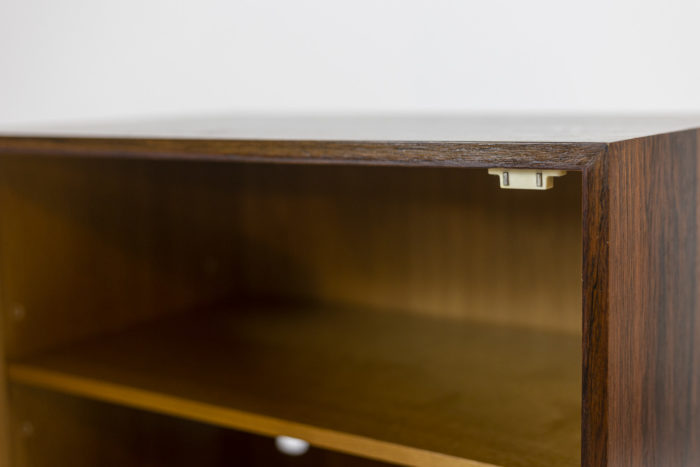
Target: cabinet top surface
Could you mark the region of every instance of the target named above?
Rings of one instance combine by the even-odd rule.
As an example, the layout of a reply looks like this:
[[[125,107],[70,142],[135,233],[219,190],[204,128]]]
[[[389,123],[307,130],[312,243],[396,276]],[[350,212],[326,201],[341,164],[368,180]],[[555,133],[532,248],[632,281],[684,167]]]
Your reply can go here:
[[[157,120],[142,120],[25,126],[0,128],[0,136],[8,137],[19,136],[29,137],[179,139],[211,140],[338,141],[399,142],[498,142],[569,143],[605,143],[700,127],[700,116],[585,116],[527,115],[397,116],[288,116],[284,117],[264,116],[225,116],[212,116],[169,118]]]
[[[334,116],[297,117],[229,116],[151,120],[108,123],[66,124],[16,128],[0,128],[0,155],[38,155],[117,158],[215,160],[282,163],[386,165],[413,166],[545,168],[567,170],[582,170],[605,151],[608,143],[640,137],[700,128],[700,116],[632,116],[624,117],[602,116],[461,116],[423,116],[386,117]]]

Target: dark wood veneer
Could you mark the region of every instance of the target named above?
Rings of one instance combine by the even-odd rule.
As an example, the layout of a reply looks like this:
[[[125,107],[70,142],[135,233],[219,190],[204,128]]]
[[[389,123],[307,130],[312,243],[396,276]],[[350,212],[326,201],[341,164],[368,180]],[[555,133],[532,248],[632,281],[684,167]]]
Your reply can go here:
[[[230,140],[133,139],[0,137],[0,154],[161,159],[181,159],[284,163],[346,164],[457,167],[534,167],[579,170],[590,163],[606,146],[601,143],[526,143],[446,142],[358,141],[280,141]]]
[[[700,389],[700,309],[698,299],[698,241],[699,172],[698,131],[690,130],[614,143],[584,171],[584,322],[582,464],[588,466],[692,466],[700,464],[700,424],[698,395]]]
[[[698,319],[698,237],[697,220],[698,192],[698,132],[693,130],[637,139],[611,145],[609,153],[610,231],[609,235],[608,372],[608,466],[668,465],[673,466],[700,465],[700,421],[697,395],[700,388],[700,373]]]
[[[583,292],[583,320],[582,324],[583,338],[582,419],[582,465],[591,467],[607,465],[608,415],[607,380],[608,368],[608,264],[609,244],[608,240],[609,222],[609,194],[607,181],[608,171],[608,154],[603,152],[583,173]]]

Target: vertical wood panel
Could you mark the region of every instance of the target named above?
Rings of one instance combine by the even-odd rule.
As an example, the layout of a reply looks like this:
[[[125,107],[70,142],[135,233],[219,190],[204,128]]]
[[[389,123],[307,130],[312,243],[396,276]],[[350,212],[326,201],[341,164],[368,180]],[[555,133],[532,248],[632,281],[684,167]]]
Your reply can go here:
[[[607,182],[608,170],[608,159],[605,153],[585,170],[583,176],[583,325],[582,430],[582,466],[593,467],[607,465],[608,421],[607,377],[608,373],[608,271],[609,194]]]
[[[247,288],[263,296],[274,294],[381,309],[393,309],[454,319],[467,318],[497,323],[550,328],[580,334],[581,210],[581,174],[573,172],[558,180],[554,191],[501,190],[495,177],[488,176],[485,170],[332,168],[244,167],[236,178],[239,199],[229,203],[241,239],[246,246]]]
[[[609,157],[610,215],[609,400],[609,441],[608,466],[700,466],[698,451],[700,422],[698,414],[698,389],[700,385],[700,363],[697,359],[700,340],[697,322],[700,318],[698,299],[698,232],[697,227],[698,172],[697,131],[686,131],[611,144]]]
[[[10,467],[10,453],[9,430],[10,411],[8,393],[7,364],[5,356],[3,336],[4,326],[4,317],[0,315],[0,467]]]
[[[696,219],[696,226],[697,246],[695,266],[695,271],[696,275],[695,300],[696,312],[693,318],[694,326],[693,334],[694,338],[693,349],[693,353],[691,365],[695,373],[695,377],[691,379],[690,395],[691,412],[690,416],[692,421],[689,434],[691,442],[693,442],[689,456],[689,459],[700,463],[700,314],[697,310],[700,306],[700,285],[697,284],[700,279],[700,162],[700,130],[697,131],[695,141],[696,163],[695,213]]]
[[[10,441],[10,405],[8,393],[9,385],[7,370],[7,317],[4,288],[5,288],[5,278],[3,274],[4,253],[2,246],[3,244],[2,239],[3,229],[0,227],[0,467],[11,467],[10,458],[11,454]],[[0,171],[0,226],[4,220],[5,213],[2,208],[2,192],[4,184],[2,169]]]

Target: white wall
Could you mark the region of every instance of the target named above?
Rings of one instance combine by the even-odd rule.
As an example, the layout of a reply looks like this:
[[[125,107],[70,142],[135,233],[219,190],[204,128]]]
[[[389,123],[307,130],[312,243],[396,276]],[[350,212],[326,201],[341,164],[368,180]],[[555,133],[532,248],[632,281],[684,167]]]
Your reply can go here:
[[[0,124],[7,123],[216,111],[305,112],[498,111],[580,111],[609,112],[700,111],[700,0],[583,0],[383,1],[278,0],[260,1],[210,0],[0,0]]]

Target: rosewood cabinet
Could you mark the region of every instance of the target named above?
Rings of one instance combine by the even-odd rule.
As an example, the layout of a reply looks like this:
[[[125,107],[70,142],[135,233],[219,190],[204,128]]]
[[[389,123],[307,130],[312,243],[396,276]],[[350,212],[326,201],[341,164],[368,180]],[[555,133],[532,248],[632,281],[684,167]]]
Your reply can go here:
[[[0,358],[0,464],[13,467],[293,465],[342,466],[401,464],[428,466],[700,466],[699,134],[697,118],[422,118],[224,118],[10,131],[0,137],[0,275],[2,318]],[[308,453],[294,456],[277,451],[273,437],[293,437],[310,443]]]

